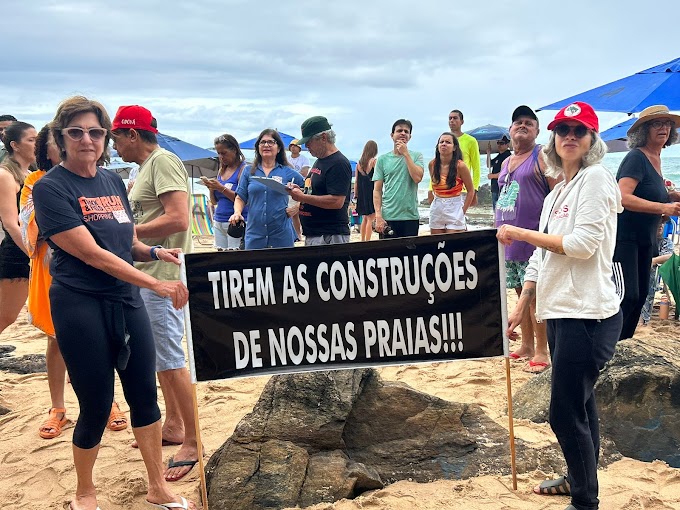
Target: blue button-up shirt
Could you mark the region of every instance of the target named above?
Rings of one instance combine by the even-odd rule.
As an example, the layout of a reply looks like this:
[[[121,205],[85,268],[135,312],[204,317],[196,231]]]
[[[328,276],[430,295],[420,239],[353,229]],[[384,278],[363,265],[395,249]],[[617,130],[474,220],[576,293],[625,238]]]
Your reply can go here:
[[[278,248],[293,247],[295,239],[295,232],[291,220],[286,213],[289,195],[280,193],[256,181],[251,179],[251,166],[247,166],[242,172],[236,193],[248,206],[248,220],[246,225],[245,244],[245,249]],[[292,182],[303,188],[305,179],[294,169],[279,164],[266,175],[260,165],[255,172],[254,176],[274,178],[283,184]]]

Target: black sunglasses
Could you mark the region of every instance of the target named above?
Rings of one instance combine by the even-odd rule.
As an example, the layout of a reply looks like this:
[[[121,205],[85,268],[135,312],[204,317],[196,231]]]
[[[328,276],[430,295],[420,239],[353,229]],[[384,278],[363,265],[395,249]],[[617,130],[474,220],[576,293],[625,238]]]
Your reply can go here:
[[[558,125],[554,128],[554,132],[561,137],[565,137],[573,132],[574,136],[579,139],[584,137],[588,133],[588,129],[585,125],[580,124],[576,126],[570,126],[564,123]]]

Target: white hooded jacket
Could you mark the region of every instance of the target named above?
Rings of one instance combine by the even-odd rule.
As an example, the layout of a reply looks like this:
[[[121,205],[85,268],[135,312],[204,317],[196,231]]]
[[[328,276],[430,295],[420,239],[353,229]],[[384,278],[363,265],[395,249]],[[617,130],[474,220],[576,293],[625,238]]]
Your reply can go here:
[[[563,236],[563,246],[565,254],[558,254],[536,247],[526,270],[525,281],[536,281],[537,320],[562,318],[605,319],[619,312],[620,302],[612,276],[612,260],[616,243],[617,216],[622,210],[620,191],[613,175],[600,164],[581,169],[567,184],[560,182],[544,200],[538,231]]]

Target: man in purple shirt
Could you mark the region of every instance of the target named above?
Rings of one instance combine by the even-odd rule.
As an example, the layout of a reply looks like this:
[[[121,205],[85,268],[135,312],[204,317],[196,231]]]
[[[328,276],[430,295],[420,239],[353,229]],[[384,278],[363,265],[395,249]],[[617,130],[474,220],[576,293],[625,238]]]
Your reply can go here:
[[[546,177],[544,173],[546,166],[541,150],[541,146],[535,143],[539,132],[539,124],[536,114],[528,106],[522,105],[513,112],[510,133],[515,153],[503,162],[498,178],[499,196],[496,205],[496,226],[508,224],[538,231],[540,215],[545,197],[555,185],[555,181]],[[550,366],[545,323],[537,323],[535,316],[535,295],[528,314],[521,323],[521,333],[522,343],[519,349],[509,355],[514,359],[529,359],[524,371],[540,373]],[[523,289],[525,269],[534,250],[534,246],[524,242],[516,242],[505,249],[506,269],[506,287],[515,289],[519,297]]]

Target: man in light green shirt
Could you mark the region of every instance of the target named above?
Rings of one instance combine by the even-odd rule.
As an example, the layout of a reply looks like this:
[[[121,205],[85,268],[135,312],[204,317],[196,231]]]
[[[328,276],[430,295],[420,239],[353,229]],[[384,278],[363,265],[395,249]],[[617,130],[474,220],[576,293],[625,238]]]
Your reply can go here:
[[[174,154],[159,147],[157,140],[157,124],[150,111],[137,105],[119,107],[113,122],[112,131],[114,146],[124,161],[137,163],[139,167],[137,178],[128,196],[135,220],[137,238],[152,246],[151,259],[155,258],[154,249],[159,246],[166,248],[181,248],[186,254],[192,251],[191,225],[189,219],[189,199],[190,191],[188,174],[181,160]],[[166,405],[166,415],[162,430],[163,443],[182,445],[170,460],[164,475],[167,481],[176,481],[185,476],[198,461],[198,455],[191,383],[182,346],[184,331],[183,311],[174,309],[171,300],[141,288],[141,294],[150,319],[156,347],[156,371]],[[154,261],[135,264],[137,268],[161,280],[179,280],[179,267],[172,264],[161,264]]]
[[[408,150],[407,144],[411,138],[412,130],[412,123],[405,119],[400,119],[393,123],[391,137],[394,143],[393,150],[378,157],[373,175],[374,187],[373,197],[376,216],[375,229],[379,234],[381,239],[414,236],[418,236],[419,224],[418,201],[418,185],[424,176],[423,155],[418,152]]]

